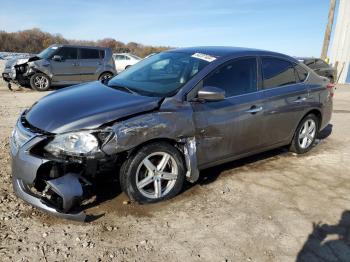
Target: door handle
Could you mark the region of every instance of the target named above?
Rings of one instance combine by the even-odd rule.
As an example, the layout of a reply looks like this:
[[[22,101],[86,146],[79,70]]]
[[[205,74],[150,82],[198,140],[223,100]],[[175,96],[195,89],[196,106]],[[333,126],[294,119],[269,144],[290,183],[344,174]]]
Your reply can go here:
[[[294,103],[299,103],[303,102],[307,100],[307,98],[303,97],[298,97],[295,101],[294,99]]]
[[[250,109],[246,111],[247,113],[256,114],[258,112],[262,111],[263,109],[263,107],[261,106],[258,107],[254,105],[254,107],[253,105]]]

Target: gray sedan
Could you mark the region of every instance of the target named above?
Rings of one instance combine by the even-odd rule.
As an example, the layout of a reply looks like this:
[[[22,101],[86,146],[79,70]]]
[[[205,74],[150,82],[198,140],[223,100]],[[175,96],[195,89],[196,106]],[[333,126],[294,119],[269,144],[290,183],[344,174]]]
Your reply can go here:
[[[186,179],[193,184],[199,178],[200,170],[281,146],[288,146],[291,151],[300,154],[308,152],[313,146],[318,133],[327,126],[331,118],[333,103],[333,85],[293,58],[274,52],[228,47],[200,47],[178,49],[156,54],[142,61],[108,81],[102,83],[97,81],[72,87],[49,94],[20,115],[11,139],[12,170],[14,191],[21,198],[33,205],[50,213],[72,219],[84,219],[84,213],[78,209],[83,201],[94,196],[94,184],[108,169],[111,176],[119,178],[122,190],[133,200],[142,203],[150,203],[172,198],[180,192]]]

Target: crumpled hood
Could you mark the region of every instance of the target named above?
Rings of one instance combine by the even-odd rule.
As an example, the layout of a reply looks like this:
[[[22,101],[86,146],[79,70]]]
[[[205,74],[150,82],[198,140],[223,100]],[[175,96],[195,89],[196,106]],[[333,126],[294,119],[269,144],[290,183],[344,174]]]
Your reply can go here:
[[[63,89],[52,93],[38,101],[26,114],[27,121],[33,126],[47,132],[56,133],[60,133],[83,129],[91,129],[96,128],[105,123],[116,120],[123,117],[152,110],[157,108],[162,98],[156,97],[148,97],[129,93],[117,90],[107,86],[98,81],[82,84]]]
[[[7,61],[5,65],[5,68],[9,68],[15,66],[15,65],[19,65],[32,61],[38,60],[41,59],[35,56],[29,56],[31,57],[23,58],[16,58],[16,57]]]

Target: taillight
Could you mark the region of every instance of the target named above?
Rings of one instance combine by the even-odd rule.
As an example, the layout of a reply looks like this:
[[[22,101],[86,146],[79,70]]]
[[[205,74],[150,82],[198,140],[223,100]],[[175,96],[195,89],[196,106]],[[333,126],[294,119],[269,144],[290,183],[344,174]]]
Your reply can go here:
[[[335,85],[331,83],[330,83],[328,84],[327,85],[327,89],[329,90],[331,98],[332,97],[334,96],[334,91]]]

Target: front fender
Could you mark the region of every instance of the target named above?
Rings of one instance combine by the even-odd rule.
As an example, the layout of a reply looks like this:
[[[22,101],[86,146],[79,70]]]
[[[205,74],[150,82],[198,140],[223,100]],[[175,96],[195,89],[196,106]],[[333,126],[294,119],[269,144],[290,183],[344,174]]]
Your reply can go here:
[[[100,148],[106,153],[110,155],[126,151],[136,147],[139,145],[151,140],[156,139],[163,138],[175,140],[179,140],[194,136],[194,127],[192,119],[192,110],[185,110],[178,112],[154,112],[138,116],[132,118],[115,124],[111,127],[115,134],[114,138]]]

